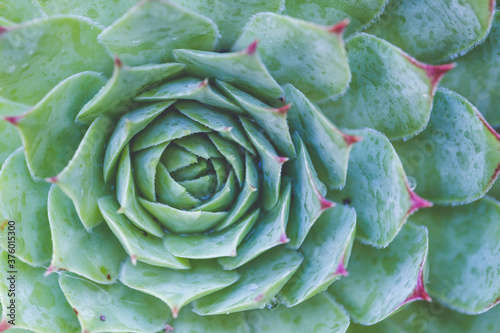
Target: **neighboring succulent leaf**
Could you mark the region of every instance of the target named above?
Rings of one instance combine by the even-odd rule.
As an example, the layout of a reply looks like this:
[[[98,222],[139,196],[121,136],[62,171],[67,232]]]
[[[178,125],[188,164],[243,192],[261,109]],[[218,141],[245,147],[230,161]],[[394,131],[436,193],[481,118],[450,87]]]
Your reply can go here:
[[[88,127],[75,124],[75,118],[81,107],[95,95],[104,84],[105,80],[103,76],[94,72],[84,72],[72,76],[61,82],[38,103],[27,112],[18,116],[5,118],[16,125],[21,135],[25,151],[27,164],[31,174],[36,179],[54,177],[64,169],[75,153]]]
[[[220,30],[222,36],[219,42],[218,49],[223,50],[229,50],[237,38],[241,33],[242,28],[249,18],[258,13],[263,12],[280,12],[283,10],[284,0],[253,0],[242,3],[236,2],[232,0],[203,0],[199,1],[187,0],[174,0],[172,1],[186,8],[212,19],[216,23]]]
[[[0,141],[0,167],[9,156],[17,149],[22,146],[21,138],[16,128],[3,119],[4,116],[18,116],[23,113],[27,111],[29,107],[25,105],[9,101],[0,97],[0,134],[2,138]]]
[[[366,30],[368,32],[374,34],[401,48],[421,61],[436,63],[453,57],[469,50],[484,39],[489,31],[493,17],[495,0],[445,0],[423,1],[390,0],[379,20]]]
[[[423,227],[418,227],[407,223],[389,246],[383,249],[376,249],[358,242],[354,245],[349,265],[349,276],[341,279],[332,285],[329,290],[350,314],[353,320],[364,325],[369,325],[379,322],[409,302],[420,300],[430,300],[424,288],[424,269],[428,248],[428,237],[427,230]]]
[[[349,19],[349,24],[345,29],[345,34],[347,35],[362,29],[378,18],[389,0],[365,0],[361,1],[341,0],[334,1],[324,0],[286,0],[285,9],[284,14],[302,19],[319,24],[326,25],[332,25],[347,18]]]
[[[413,177],[417,182],[416,193],[436,203],[449,204],[464,204],[482,197],[492,185],[498,174],[500,162],[500,136],[486,122],[476,108],[461,96],[449,90],[439,89],[436,94],[433,109],[429,123],[425,130],[418,136],[406,142],[396,142],[394,146],[409,176]]]
[[[429,233],[429,264],[433,268],[430,272],[428,280],[428,291],[431,296],[447,306],[460,312],[471,314],[478,314],[486,311],[500,302],[500,237],[500,203],[489,197],[480,200],[465,206],[457,207],[437,207],[422,211],[411,218],[411,221],[427,226]]]
[[[276,308],[272,309],[257,310],[246,312],[246,317],[252,328],[254,333],[298,332],[331,333],[341,333],[345,332],[349,325],[349,319],[344,310],[332,300],[331,296],[325,293],[314,297],[307,301],[291,308],[287,308],[281,305]]]
[[[233,257],[228,257],[219,259],[219,263],[227,270],[235,269],[247,263],[260,255],[269,251],[269,249],[276,247],[289,242],[285,232],[287,222],[289,217],[291,189],[291,184],[288,184],[282,194],[277,204],[270,211],[262,212],[256,227],[246,240],[238,249],[237,255]]]
[[[498,319],[500,315],[500,308],[498,306],[483,314],[477,315],[465,315],[448,309],[438,303],[426,303],[418,302],[411,304],[402,311],[378,324],[369,327],[354,325],[349,328],[348,333],[378,333],[382,332],[393,333],[407,332],[418,333],[445,333],[468,332],[495,333],[500,332],[500,322]],[[385,329],[391,327],[391,331]]]
[[[110,75],[112,70],[112,60],[102,44],[97,41],[97,36],[102,30],[88,19],[73,17],[55,17],[32,21],[25,24],[9,27],[4,31],[0,33],[0,52],[2,56],[2,68],[0,72],[0,95],[12,101],[29,105],[33,105],[43,98],[49,91],[61,81],[77,73],[89,70]]]
[[[170,316],[168,308],[163,302],[156,298],[129,288],[119,282],[112,285],[101,285],[85,279],[68,275],[61,275],[59,279],[60,286],[68,301],[75,310],[83,332],[156,332],[161,330]]]
[[[244,266],[238,271],[241,275],[240,279],[232,285],[220,291],[202,298],[194,303],[194,312],[201,315],[213,315],[262,308],[272,299],[297,270],[303,259],[298,253],[283,249],[283,246],[275,249],[268,251],[263,255]]]
[[[484,43],[476,47],[465,55],[457,59],[458,67],[443,78],[442,86],[448,87],[457,92],[466,98],[479,109],[489,123],[493,126],[500,126],[500,114],[498,111],[498,101],[500,98],[500,57],[498,56],[500,53],[500,12],[497,10],[493,23],[492,28]]]
[[[264,63],[272,75],[280,84],[291,83],[311,99],[317,102],[345,91],[351,78],[350,72],[341,31],[329,31],[329,27],[316,25],[305,21],[271,13],[260,13],[253,16],[244,28],[242,34],[233,47],[232,50],[242,50],[252,43],[257,38],[260,42],[257,48]]]
[[[82,226],[72,202],[56,185],[52,185],[48,198],[48,213],[53,247],[51,264],[45,275],[60,270],[66,270],[83,276],[93,281],[103,284],[111,284],[116,282],[120,269],[121,264],[127,256],[122,247],[105,223],[93,228],[91,234]]]
[[[342,206],[327,209],[321,216],[312,228],[304,242],[298,251],[303,254],[304,260],[297,272],[283,288],[280,292],[279,297],[280,301],[288,307],[295,306],[315,295],[327,289],[329,285],[341,277],[347,275],[346,266],[348,262],[355,235],[355,227],[356,215],[354,209]]]
[[[400,49],[376,37],[365,34],[358,34],[348,40],[346,46],[352,71],[352,82],[346,95],[336,99],[323,102],[320,106],[327,116],[338,126],[345,128],[360,128],[369,127],[382,132],[390,139],[406,139],[415,135],[422,131],[428,123],[431,112],[434,92],[439,81],[446,72],[454,67],[454,64],[434,66],[419,63]]]
[[[9,235],[8,220],[15,221],[15,254],[17,258],[34,266],[39,266],[46,263],[50,260],[52,250],[49,223],[47,216],[47,195],[49,191],[50,185],[44,182],[35,182],[31,177],[25,161],[24,150],[19,147],[5,162],[0,172],[0,246],[8,252],[8,241],[12,234]]]
[[[256,49],[258,43],[254,42],[245,49],[239,52],[221,53],[223,54],[193,50],[174,50],[174,56],[177,61],[187,64],[189,72],[199,77],[206,77],[219,80],[231,84],[256,96],[273,101],[283,97],[283,91],[263,63]]]
[[[292,105],[288,113],[288,121],[291,131],[299,134],[314,162],[315,168],[321,180],[326,184],[329,189],[337,188],[341,188],[345,185],[345,181],[349,152],[351,145],[359,140],[359,138],[345,134],[340,131],[326,118],[321,110],[311,102],[298,90],[291,85],[286,84],[284,88],[288,100]]]
[[[70,0],[36,0],[35,3],[37,2],[46,13],[51,16],[59,14],[67,14],[87,17],[105,26],[109,25],[119,18],[125,13],[127,9],[134,5],[139,0],[114,0],[111,2],[104,0],[89,0],[78,2]]]
[[[188,260],[175,258],[165,247],[161,239],[147,234],[137,228],[122,214],[118,214],[119,206],[116,200],[111,196],[99,198],[98,202],[100,210],[105,220],[112,231],[129,255],[132,263],[139,261],[150,264],[155,266],[179,269],[186,269],[190,267]]]
[[[173,60],[172,50],[182,48],[195,48],[199,50],[214,50],[219,36],[218,27],[210,20],[200,15],[186,10],[168,1],[160,0],[143,0],[133,7],[123,16],[103,31],[99,38],[105,44],[112,54],[118,57],[128,65],[134,66],[152,63],[165,63]]]
[[[25,0],[2,0],[1,5],[0,18],[6,19],[13,23],[20,23],[38,18],[45,16],[44,13],[39,4],[39,1]]]
[[[48,333],[59,332],[77,333],[81,332],[75,313],[67,301],[59,286],[57,275],[43,277],[44,269],[31,267],[19,259],[15,259],[15,274],[6,269],[0,270],[0,298],[2,305],[2,322],[0,325],[1,330],[9,329],[8,332],[11,333],[10,327],[14,327],[6,322],[14,318],[15,328],[22,329],[28,329],[32,332]],[[2,250],[0,254],[1,267],[5,268],[8,267],[8,252]],[[11,312],[7,307],[11,304],[11,300],[15,301],[15,309],[13,318],[7,315]],[[15,290],[14,295],[9,296],[12,282],[15,286]],[[8,279],[14,275],[14,280]],[[51,321],[46,319],[51,317]]]
[[[174,329],[176,333],[251,333],[250,327],[246,320],[243,313],[233,313],[228,315],[214,316],[200,316],[196,314],[189,308],[184,308],[180,313],[177,319],[172,322],[170,326]]]
[[[86,229],[89,230],[103,221],[96,199],[111,193],[111,189],[105,183],[103,177],[102,167],[105,151],[105,144],[109,135],[111,122],[108,118],[101,116],[94,121],[85,134],[75,154],[69,163],[60,174],[53,178],[47,179],[49,181],[57,184],[63,191],[67,195],[72,199],[79,217]]]
[[[121,271],[120,280],[126,285],[141,292],[157,297],[167,304],[171,310],[173,317],[176,318],[182,307],[195,300],[230,286],[238,280],[239,276],[235,271],[225,271],[213,263],[204,261],[192,266],[190,270],[174,270],[166,268],[152,266],[140,263],[134,266],[129,262],[125,263]]]
[[[80,110],[77,117],[77,121],[82,123],[89,124],[100,115],[106,115],[113,118],[123,115],[130,111],[134,105],[133,101],[134,97],[153,85],[164,80],[175,76],[184,69],[184,65],[173,63],[156,65],[152,64],[134,67],[130,67],[121,63],[120,59],[116,59],[113,75],[101,91]]]
[[[385,247],[394,239],[410,214],[421,207],[427,207],[432,204],[417,196],[409,187],[401,162],[388,139],[383,135],[373,130],[366,129],[351,132],[364,138],[363,140],[355,145],[351,151],[345,188],[339,192],[333,192],[328,196],[335,201],[346,203],[355,208],[357,213],[357,237],[364,243],[379,247]]]

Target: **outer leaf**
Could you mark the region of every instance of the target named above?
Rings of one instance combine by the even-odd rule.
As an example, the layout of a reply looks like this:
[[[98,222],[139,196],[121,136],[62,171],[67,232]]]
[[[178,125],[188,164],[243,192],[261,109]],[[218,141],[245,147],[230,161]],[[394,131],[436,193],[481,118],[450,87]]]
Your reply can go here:
[[[234,257],[221,258],[219,261],[225,269],[230,270],[241,266],[272,248],[283,244],[289,241],[285,234],[286,226],[288,220],[290,207],[290,198],[291,186],[289,183],[284,190],[277,205],[269,211],[262,214],[254,230],[238,249],[238,254]]]
[[[483,196],[492,185],[497,176],[500,163],[500,137],[486,122],[475,107],[462,97],[451,91],[439,89],[436,95],[432,114],[427,128],[417,137],[404,143],[396,143],[394,146],[398,153],[409,176],[414,177],[417,183],[417,193],[437,203],[450,204],[461,204],[476,200]]]
[[[174,50],[174,56],[177,61],[184,63],[188,65],[188,71],[199,77],[207,77],[229,83],[255,96],[272,101],[278,99],[283,96],[283,91],[265,66],[255,48],[256,44],[250,44],[243,51],[218,54],[220,53],[191,50]]]
[[[157,266],[179,269],[186,269],[190,267],[188,261],[183,259],[179,259],[172,256],[163,245],[161,239],[149,235],[138,229],[124,216],[118,213],[119,206],[115,199],[111,196],[99,198],[98,202],[101,212],[108,225],[120,242],[131,258],[132,264],[138,260],[142,262]]]
[[[331,100],[320,104],[322,108],[330,119],[339,127],[356,128],[370,127],[382,132],[390,139],[406,139],[415,135],[422,131],[429,121],[435,88],[441,77],[454,66],[448,65],[433,66],[420,63],[396,47],[376,37],[365,34],[358,34],[347,41],[346,45],[352,70],[352,82],[346,95],[336,100]]]
[[[179,313],[179,317],[173,321],[171,325],[177,333],[251,333],[250,328],[243,313],[237,313],[219,316],[199,316],[197,315],[189,309],[185,309]]]
[[[59,286],[57,276],[55,275],[43,277],[44,269],[32,267],[20,260],[16,260],[15,266],[15,273],[10,273],[5,269],[0,270],[0,298],[2,305],[2,322],[0,326],[3,330],[13,326],[6,323],[7,320],[15,319],[15,328],[23,329],[28,329],[35,332],[46,333],[60,332],[77,333],[81,331],[75,314],[71,307],[66,300]],[[0,254],[1,267],[7,267],[8,263],[8,252],[2,251]],[[6,308],[11,304],[11,300],[15,300],[15,313],[14,318],[8,316],[10,310]],[[14,297],[9,297],[9,291],[12,281],[15,285],[16,292]],[[14,280],[7,280],[13,276],[14,274]],[[51,317],[51,321],[46,319]]]
[[[173,63],[156,65],[150,64],[142,66],[132,67],[127,66],[121,63],[121,60],[115,58],[115,63],[113,75],[101,91],[80,110],[77,116],[77,120],[82,123],[89,124],[99,116],[103,114],[113,118],[126,114],[134,107],[133,98],[155,84],[169,78],[174,77],[184,69],[184,65]]]
[[[7,158],[17,149],[22,146],[21,138],[16,128],[14,127],[5,120],[1,119],[4,116],[18,116],[28,110],[28,106],[10,101],[0,97],[0,134],[2,138],[0,142],[0,166],[4,163]]]
[[[39,266],[49,261],[51,256],[52,248],[49,241],[51,237],[47,215],[47,195],[49,191],[50,185],[43,182],[35,182],[31,177],[26,164],[23,149],[19,147],[5,162],[0,173],[0,246],[7,251],[8,247],[9,233],[8,220],[16,222],[15,229],[15,255],[21,260],[34,266]]]
[[[493,126],[500,126],[500,113],[498,112],[497,103],[500,97],[500,57],[497,56],[500,52],[500,12],[497,11],[493,23],[492,28],[484,43],[478,46],[463,56],[457,59],[458,67],[445,77],[441,85],[448,87],[457,92],[466,98],[479,109],[489,123]]]
[[[110,75],[112,70],[112,60],[102,44],[98,43],[97,36],[102,30],[95,24],[82,18],[70,17],[55,17],[32,21],[26,24],[10,27],[0,35],[0,52],[2,56],[2,68],[0,72],[0,95],[10,100],[28,105],[33,105],[46,95],[56,84],[70,76],[80,72],[90,70]]]
[[[36,0],[40,6],[47,14],[51,16],[59,14],[68,14],[87,17],[103,25],[107,26],[124,14],[126,10],[137,2],[137,0],[120,0],[111,2],[104,0],[89,0],[80,2],[76,2],[69,0],[59,0],[55,1],[47,0]]]
[[[83,332],[155,332],[161,330],[169,316],[168,309],[161,301],[156,298],[129,288],[118,282],[112,285],[100,285],[84,279],[66,275],[62,275],[59,280],[60,286],[69,302],[78,313],[78,318]]]
[[[321,0],[287,0],[284,14],[302,19],[319,24],[326,25],[332,25],[348,17],[350,22],[344,33],[349,34],[358,31],[367,26],[379,16],[388,2],[387,0],[366,0],[353,2],[349,0],[339,0],[335,1]]]
[[[188,0],[173,0],[178,4],[211,19],[216,23],[220,30],[222,37],[219,43],[219,49],[230,49],[234,42],[240,34],[245,22],[253,15],[262,12],[279,12],[283,10],[284,0],[251,0],[240,3],[230,0],[201,0],[196,1]]]
[[[236,250],[239,245],[251,230],[260,215],[260,210],[258,209],[230,228],[220,231],[208,234],[196,235],[185,235],[165,234],[164,239],[165,247],[175,256],[184,258],[203,259],[216,258],[230,256],[235,256],[237,252]]]
[[[87,131],[71,161],[57,177],[48,179],[48,181],[57,183],[64,193],[72,199],[79,217],[86,229],[89,230],[103,221],[96,199],[101,197],[110,193],[109,187],[104,183],[102,167],[105,151],[105,144],[109,135],[111,122],[108,118],[101,116],[95,120]]]
[[[329,295],[324,293],[313,298],[292,308],[287,308],[284,306],[280,306],[274,309],[266,310],[268,309],[251,311],[245,313],[248,321],[252,326],[253,332],[258,333],[291,332],[335,333],[344,333],[349,325],[349,319],[341,307],[335,303]]]
[[[417,227],[411,224],[406,224],[397,237],[387,248],[376,250],[369,246],[356,243],[353,249],[349,266],[350,270],[349,277],[340,280],[333,284],[329,290],[344,306],[354,320],[365,325],[371,325],[387,317],[406,303],[422,299],[430,300],[423,287],[423,270],[428,248],[428,241],[427,230],[422,227]]]
[[[90,234],[81,224],[72,202],[56,185],[52,185],[48,199],[48,213],[53,247],[51,264],[46,274],[59,270],[68,270],[99,283],[106,284],[116,283],[121,264],[126,256],[125,251],[105,223],[95,227]]]
[[[428,290],[430,295],[453,309],[470,314],[477,314],[486,311],[500,302],[500,238],[500,204],[488,196],[478,201],[462,207],[438,207],[423,211],[412,218],[411,220],[428,227],[430,243],[429,264],[434,268],[430,271]]]
[[[483,40],[489,31],[493,15],[495,2],[490,0],[436,0],[431,2],[396,0],[390,1],[380,19],[366,31],[376,35],[400,47],[407,52],[422,61],[435,63],[455,56],[460,53],[464,53]]]
[[[216,46],[219,35],[217,27],[212,21],[202,16],[186,10],[168,1],[160,0],[143,0],[133,7],[123,16],[103,31],[99,38],[108,48],[112,54],[116,55],[126,63],[130,65],[139,65],[151,63],[164,63],[173,61],[172,50],[182,48],[194,48],[202,50],[213,50]]]
[[[261,308],[273,298],[286,282],[295,272],[302,261],[302,257],[295,252],[278,248],[268,252],[251,263],[242,267],[240,270],[241,277],[236,283],[225,289],[205,297],[195,302],[194,310],[197,314],[204,315],[211,315],[243,311],[252,309]]]
[[[170,307],[174,318],[176,318],[180,309],[192,301],[213,293],[229,286],[237,281],[240,276],[235,272],[228,272],[223,270],[209,262],[201,262],[195,265],[189,270],[175,270],[147,265],[140,263],[135,266],[128,262],[123,267],[121,273],[121,281],[126,285],[143,293],[149,294],[160,299]]]
[[[291,83],[306,95],[314,101],[320,101],[345,91],[350,80],[351,76],[341,34],[328,31],[328,27],[320,26],[304,21],[271,13],[261,13],[253,16],[244,28],[243,33],[233,46],[233,50],[241,50],[257,39],[261,42],[257,48],[265,65],[273,76],[280,84]]]
[[[420,198],[410,189],[401,163],[396,152],[387,138],[376,131],[367,129],[360,131],[353,131],[352,133],[362,136],[363,140],[355,145],[352,150],[348,167],[346,186],[341,192],[331,193],[331,199],[349,204],[356,209],[358,217],[357,221],[358,229],[357,236],[365,243],[378,247],[385,247],[392,241],[397,234],[409,215],[418,209],[432,204]]]
[[[1,17],[8,20],[13,23],[20,23],[24,21],[32,20],[44,16],[44,12],[36,1],[34,2],[30,0],[2,0]]]
[[[7,118],[17,126],[22,138],[28,167],[33,177],[38,178],[52,177],[61,172],[73,156],[83,137],[87,128],[75,123],[76,116],[81,107],[95,95],[103,85],[105,81],[102,75],[94,72],[86,72],[74,75],[61,82],[52,90],[36,105],[27,112],[17,117]]]
[[[294,306],[325,290],[332,283],[342,276],[347,274],[345,269],[350,255],[352,244],[354,241],[356,215],[354,209],[341,206],[329,209],[323,213],[309,233],[305,241],[302,245],[299,251],[304,255],[304,260],[297,272],[283,288],[280,292],[279,297],[282,303],[289,307]]]

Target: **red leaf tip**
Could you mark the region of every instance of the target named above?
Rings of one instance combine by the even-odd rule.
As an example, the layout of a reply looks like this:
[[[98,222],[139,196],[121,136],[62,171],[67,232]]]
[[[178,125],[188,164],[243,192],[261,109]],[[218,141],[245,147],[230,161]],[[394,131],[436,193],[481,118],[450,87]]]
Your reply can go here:
[[[345,276],[345,277],[349,275],[349,274],[344,265],[344,261],[342,260],[339,264],[334,274],[336,275]]]
[[[280,238],[279,242],[283,244],[288,243],[290,240],[285,233],[282,233],[280,237]]]
[[[116,57],[115,56],[114,61],[115,63],[118,68],[120,68],[124,65],[123,64],[120,58]]]
[[[289,161],[289,158],[287,157],[283,157],[277,156],[275,157],[278,162],[278,163],[283,164],[288,161]]]
[[[332,26],[329,30],[331,32],[340,36],[343,35],[344,32],[346,28],[350,23],[350,19],[346,18]]]
[[[21,115],[17,116],[5,116],[4,119],[15,126],[17,126],[19,122],[23,117],[24,116]]]
[[[6,319],[5,319],[1,322],[0,323],[0,332],[2,332],[6,331],[12,327],[12,325],[8,323]]]
[[[431,88],[433,92],[440,81],[445,74],[449,71],[457,66],[457,63],[452,63],[440,65],[432,65],[423,63],[408,55],[403,54],[405,58],[409,60],[411,63],[425,71],[427,75],[431,82]]]
[[[179,308],[177,307],[173,307],[171,311],[172,313],[173,318],[176,319],[178,316],[179,312]]]
[[[57,270],[57,267],[53,265],[50,265],[46,271],[44,272],[44,276],[46,277],[48,276]]]
[[[273,111],[281,115],[286,115],[292,106],[292,104],[290,103],[278,108],[274,108]]]
[[[418,275],[417,284],[414,290],[401,305],[402,306],[411,302],[419,300],[424,300],[428,302],[432,302],[432,299],[428,294],[425,289],[423,278],[423,269],[421,268]]]
[[[247,47],[246,52],[248,55],[252,55],[256,52],[259,40],[258,42],[257,38],[254,42]]]
[[[58,178],[56,177],[48,177],[50,178],[46,178],[46,181],[49,183],[55,184],[58,183]]]
[[[343,137],[344,140],[348,147],[362,140],[363,138],[359,136],[347,135],[349,134],[342,133]]]
[[[408,212],[408,214],[410,214],[422,208],[426,208],[434,206],[433,205],[433,203],[422,198],[416,194],[413,190],[409,188],[408,184],[406,185],[410,196],[410,208]]]
[[[200,83],[200,87],[204,87],[208,86],[209,82],[209,80],[210,79],[206,78]]]

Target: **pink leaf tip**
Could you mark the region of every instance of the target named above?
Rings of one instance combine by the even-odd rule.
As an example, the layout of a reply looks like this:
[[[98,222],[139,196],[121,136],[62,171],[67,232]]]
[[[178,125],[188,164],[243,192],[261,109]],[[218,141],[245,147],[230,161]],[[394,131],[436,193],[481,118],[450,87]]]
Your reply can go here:
[[[329,31],[340,36],[343,35],[344,32],[346,28],[350,23],[350,19],[347,18],[337,23],[330,28]]]
[[[344,265],[344,260],[342,260],[339,264],[334,274],[337,275],[344,276],[348,276],[349,274]]]
[[[208,86],[209,82],[209,79],[207,78],[205,78],[200,84],[199,86],[203,88]]]
[[[18,116],[5,116],[4,119],[5,120],[14,125],[17,126],[19,122],[23,117],[22,115]]]
[[[442,78],[447,72],[456,67],[456,63],[445,64],[441,65],[432,65],[423,63],[408,55],[403,54],[405,58],[407,58],[411,63],[425,71],[427,76],[431,82],[431,88],[433,92]]]
[[[135,267],[137,263],[137,256],[135,255],[131,255],[130,258],[131,262]]]
[[[120,68],[124,65],[123,64],[120,58],[116,57],[115,56],[114,61],[115,63],[118,68]]]
[[[342,133],[343,137],[344,140],[348,147],[362,140],[363,138],[359,136],[347,135],[349,134]]]
[[[58,178],[56,177],[51,177],[44,179],[49,183],[55,184],[58,183]]]
[[[0,323],[0,332],[2,332],[6,331],[12,327],[12,325],[8,323],[6,319],[5,319],[1,322]]]
[[[179,312],[179,308],[177,307],[173,307],[171,311],[172,313],[173,318],[176,319],[178,316]]]
[[[1,34],[8,31],[8,28],[3,26],[0,26],[0,34]]]
[[[407,215],[411,214],[419,209],[424,208],[432,207],[433,203],[424,199],[419,196],[406,184],[410,197],[410,208]]]
[[[46,271],[44,272],[44,276],[46,277],[48,276],[57,270],[57,267],[53,265],[50,265]]]
[[[432,302],[432,299],[428,294],[425,289],[423,277],[423,269],[421,268],[418,275],[417,284],[414,290],[401,305],[402,306],[411,302],[419,300],[424,300],[428,302]]]
[[[292,106],[292,104],[290,103],[278,108],[271,109],[274,110],[272,111],[282,115],[286,115]]]
[[[255,54],[255,53],[257,49],[258,44],[258,40],[256,40],[246,48],[246,52],[248,55],[252,55]]]
[[[280,237],[280,238],[279,242],[283,244],[288,243],[290,240],[285,233],[282,233]]]
[[[283,164],[287,162],[288,160],[289,162],[289,158],[287,157],[283,157],[277,156],[275,157],[278,162],[278,163]]]

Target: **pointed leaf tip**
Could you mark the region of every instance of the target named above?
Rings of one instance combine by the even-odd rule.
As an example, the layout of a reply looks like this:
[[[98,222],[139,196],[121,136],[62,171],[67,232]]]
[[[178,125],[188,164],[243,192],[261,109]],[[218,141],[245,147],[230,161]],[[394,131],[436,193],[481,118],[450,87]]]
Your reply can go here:
[[[347,27],[350,23],[350,19],[347,18],[337,23],[330,28],[329,31],[340,36],[343,35],[344,32]]]
[[[428,302],[432,302],[432,299],[428,294],[425,289],[425,287],[423,277],[423,269],[421,268],[419,272],[417,283],[417,284],[413,292],[408,297],[401,305],[402,306],[414,301],[423,300],[427,301]]]
[[[408,183],[406,183],[406,186],[410,196],[410,201],[411,205],[407,215],[409,215],[418,210],[422,208],[426,208],[434,206],[433,205],[433,203],[424,199],[419,196],[409,187]]]
[[[173,318],[176,319],[178,316],[179,312],[179,308],[177,307],[173,307],[171,310]]]
[[[252,55],[256,53],[257,48],[259,40],[258,42],[257,38],[253,43],[248,46],[245,51],[248,55]]]
[[[209,79],[207,78],[205,78],[200,84],[199,86],[202,88],[207,87],[209,83]]]
[[[278,163],[283,164],[289,161],[289,159],[290,158],[286,157],[275,156],[276,159]]]
[[[46,277],[50,275],[56,271],[57,269],[57,267],[53,265],[50,265],[46,271],[44,273],[44,277]]]
[[[56,177],[48,177],[50,178],[46,178],[45,181],[49,183],[55,184],[58,183],[58,178]]]
[[[349,134],[342,133],[343,138],[348,147],[349,147],[354,144],[362,140],[363,138],[359,136],[347,135]]]
[[[434,92],[438,84],[444,75],[449,71],[457,66],[457,63],[452,63],[440,65],[432,65],[421,62],[410,56],[406,54],[402,55],[411,62],[411,63],[425,71],[427,75],[431,82],[431,86],[432,92]]]
[[[286,115],[292,106],[292,104],[290,103],[278,108],[271,109],[274,110],[272,111],[282,115]]]
[[[2,332],[6,331],[11,328],[12,328],[12,325],[8,323],[6,319],[5,319],[1,322],[0,323],[0,332]]]
[[[114,59],[115,65],[119,68],[123,67],[123,63],[120,58],[116,57]]]
[[[285,233],[282,233],[280,237],[280,243],[284,244],[289,242],[290,240]]]
[[[23,115],[18,115],[20,116],[5,116],[4,119],[15,126],[17,126],[19,122],[23,117]]]
[[[137,256],[135,255],[131,255],[130,258],[132,265],[136,266],[137,264]]]
[[[334,274],[335,275],[337,275],[347,277],[349,274],[344,265],[344,260],[342,260],[339,264]]]

